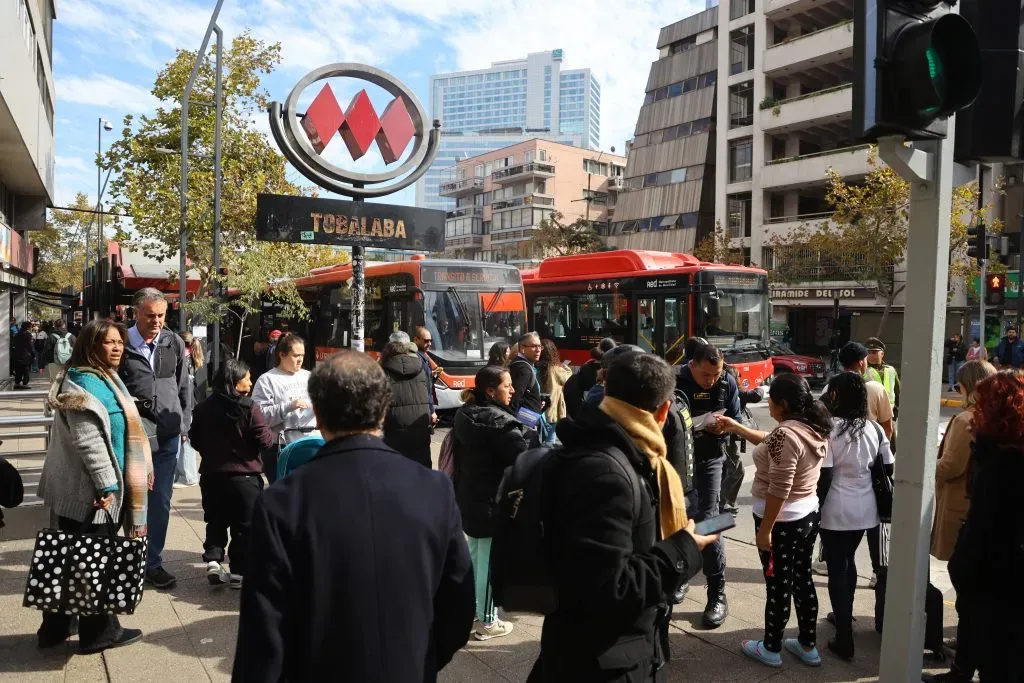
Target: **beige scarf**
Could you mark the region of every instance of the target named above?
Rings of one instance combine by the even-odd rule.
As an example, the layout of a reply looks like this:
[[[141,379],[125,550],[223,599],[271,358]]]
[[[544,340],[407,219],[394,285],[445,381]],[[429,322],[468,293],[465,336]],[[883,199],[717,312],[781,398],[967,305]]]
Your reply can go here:
[[[686,526],[685,494],[680,477],[667,458],[667,446],[661,429],[652,413],[615,398],[606,396],[599,405],[600,409],[626,431],[634,443],[648,458],[656,477],[659,491],[660,508],[659,515],[662,538],[667,538]]]

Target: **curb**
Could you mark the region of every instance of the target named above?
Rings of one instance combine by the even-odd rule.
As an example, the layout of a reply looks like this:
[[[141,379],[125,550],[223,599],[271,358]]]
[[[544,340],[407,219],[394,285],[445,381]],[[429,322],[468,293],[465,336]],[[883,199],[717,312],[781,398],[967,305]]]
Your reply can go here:
[[[963,407],[963,403],[962,399],[956,399],[940,398],[940,405],[944,407]]]

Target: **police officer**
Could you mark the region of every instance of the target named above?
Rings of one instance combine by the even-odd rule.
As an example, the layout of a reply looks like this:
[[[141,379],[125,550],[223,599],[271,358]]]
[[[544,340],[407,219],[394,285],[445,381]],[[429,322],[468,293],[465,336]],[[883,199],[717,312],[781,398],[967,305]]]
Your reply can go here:
[[[884,362],[886,346],[878,337],[869,337],[866,342],[868,367],[863,376],[866,381],[874,380],[882,384],[888,397],[893,410],[893,434],[890,440],[891,447],[895,453],[896,433],[896,420],[898,416],[898,411],[900,392],[900,380],[896,368]]]
[[[689,361],[680,371],[677,377],[677,388],[686,396],[693,419],[719,410],[732,419],[739,419],[740,407],[738,387],[734,378],[725,372],[723,355],[715,346],[702,340],[687,344],[686,355]],[[696,521],[702,521],[720,514],[723,468],[727,458],[726,451],[728,436],[713,427],[694,431],[694,471],[693,484],[697,494]],[[728,614],[724,574],[726,563],[724,544],[720,538],[703,550],[703,570],[707,580],[708,600],[703,615],[704,626],[715,629],[723,623]]]

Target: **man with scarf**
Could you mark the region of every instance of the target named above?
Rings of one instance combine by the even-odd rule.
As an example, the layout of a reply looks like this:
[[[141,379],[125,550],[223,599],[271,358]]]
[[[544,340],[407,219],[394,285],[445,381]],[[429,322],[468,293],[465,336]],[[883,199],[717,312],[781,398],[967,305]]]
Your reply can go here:
[[[717,538],[694,535],[694,522],[687,520],[682,479],[669,462],[662,429],[671,409],[675,381],[671,366],[652,354],[627,353],[616,359],[605,372],[605,397],[598,406],[585,405],[578,420],[561,421],[556,430],[565,449],[557,454],[545,487],[551,500],[547,520],[550,555],[559,604],[558,609],[545,617],[539,658],[529,678],[530,683],[589,681],[665,681],[668,653],[666,636],[672,594],[701,568],[701,549]]]

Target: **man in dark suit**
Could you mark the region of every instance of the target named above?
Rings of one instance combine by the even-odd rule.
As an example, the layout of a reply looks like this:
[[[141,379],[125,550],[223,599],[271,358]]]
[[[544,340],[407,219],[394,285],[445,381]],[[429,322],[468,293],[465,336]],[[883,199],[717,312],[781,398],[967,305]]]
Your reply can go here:
[[[518,355],[509,363],[509,370],[514,390],[511,406],[514,410],[522,406],[541,414],[545,408],[545,402],[540,389],[540,384],[537,376],[536,365],[540,358],[542,349],[540,336],[535,332],[530,332],[521,336],[518,342]]]
[[[475,613],[474,581],[461,519],[450,480],[442,473],[425,468],[389,448],[381,438],[381,428],[391,399],[385,372],[366,354],[344,351],[330,357],[313,371],[309,384],[310,400],[326,445],[310,461],[264,491],[253,512],[250,565],[243,588],[233,681],[323,680],[405,682],[436,681],[437,673],[468,640]]]

